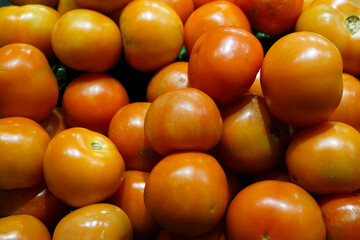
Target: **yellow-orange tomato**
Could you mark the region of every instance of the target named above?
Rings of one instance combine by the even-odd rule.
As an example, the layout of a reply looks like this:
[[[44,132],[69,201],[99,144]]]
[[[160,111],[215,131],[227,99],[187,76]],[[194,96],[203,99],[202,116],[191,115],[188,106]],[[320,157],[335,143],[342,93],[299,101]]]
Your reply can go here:
[[[217,26],[235,26],[251,32],[250,24],[246,16],[242,10],[236,5],[228,1],[219,0],[210,2],[196,9],[189,17],[187,21],[184,26],[184,43],[189,56],[197,39],[204,33],[208,30],[213,28]]]
[[[143,239],[144,240],[153,239],[157,236],[161,229],[159,225],[155,222],[149,214],[145,206],[144,197],[144,190],[149,174],[148,172],[138,171],[134,170],[130,170],[125,172],[124,180],[120,187],[110,198],[106,200],[107,202],[118,206],[126,213],[130,220],[132,224],[135,239],[139,240]]]
[[[194,10],[194,4],[193,0],[161,0],[170,5],[176,12],[179,16],[183,23],[184,25],[190,15]]]
[[[19,5],[36,4],[40,4],[54,8],[56,8],[59,2],[59,0],[7,0],[11,3],[15,5]]]
[[[223,125],[219,109],[213,100],[207,95],[198,89],[190,88],[184,88],[167,92],[159,96],[150,106],[146,114],[144,126],[145,130],[145,135],[153,149],[158,152],[165,155],[178,150],[188,150],[207,151],[214,147],[219,141],[222,135]]]
[[[0,157],[0,189],[5,189],[24,188],[33,186],[39,183],[43,180],[43,162],[45,151],[50,140],[49,134],[37,123],[31,119],[19,117],[0,118]]]
[[[119,109],[112,118],[109,127],[108,136],[117,147],[124,160],[125,164],[127,170],[133,170],[150,171],[163,156],[153,150],[145,137],[144,126],[144,121],[146,113],[151,103],[143,102],[136,102],[127,105]]]
[[[188,70],[188,62],[178,61],[180,62],[175,62],[168,65],[159,70],[155,74],[150,80],[147,86],[146,93],[146,97],[147,101],[152,102],[159,96],[163,93],[172,90],[176,89],[189,87],[188,76],[187,74]]]
[[[76,0],[59,0],[59,3],[57,7],[57,10],[60,15],[62,15],[71,10],[80,8],[79,4],[77,4]]]
[[[133,240],[133,232],[131,223],[129,218],[124,211],[117,206],[105,203],[100,203],[96,204],[93,204],[76,209],[64,217],[57,225],[54,231],[52,240],[66,240],[70,239],[85,240],[113,240],[111,239],[129,240]]]
[[[0,218],[0,240],[13,240],[26,239],[47,240],[51,240],[51,235],[46,227],[41,221],[34,217],[30,215],[23,214],[21,215],[14,215],[3,218]]]
[[[68,128],[52,138],[46,150],[43,164],[45,180],[50,191],[61,200],[70,205],[75,207],[79,207],[98,202],[107,198],[115,192],[122,182],[125,170],[124,162],[115,145],[108,138],[101,134],[84,128]]]
[[[98,12],[87,9],[74,9],[67,12],[60,17],[54,27],[51,39],[54,52],[56,56],[61,62],[69,67],[80,71],[91,72],[103,72],[114,66],[119,59],[122,53],[122,40],[119,28],[113,20],[106,16]]]
[[[220,165],[215,158],[205,153],[197,152],[177,152],[167,156],[158,163],[151,172],[146,183],[144,193],[145,205],[148,210],[150,215],[165,229],[184,236],[199,236],[205,234],[215,227],[224,215],[228,201],[228,186],[225,173]]]
[[[57,104],[59,94],[59,90],[56,78],[44,54],[37,48],[29,44],[15,43],[0,48],[0,117],[5,117],[18,116],[30,118],[36,121],[41,121],[50,114]]]
[[[350,193],[360,189],[360,163],[358,159],[360,158],[360,133],[352,127],[344,123],[328,121],[320,123],[306,128],[300,131],[291,142],[286,152],[286,163],[291,180],[311,193],[316,195],[331,194]]]
[[[0,8],[0,47],[4,46],[11,43],[28,43],[38,48],[50,59],[53,55],[51,43],[51,34],[56,22],[60,15],[55,9],[42,5],[25,5],[23,6],[8,6]]]
[[[62,113],[61,108],[57,107],[55,107],[51,114],[43,120],[39,122],[42,127],[47,131],[51,138],[52,137],[53,137],[58,133],[68,128],[69,126],[64,117]]]
[[[181,19],[172,7],[166,3],[158,0],[140,0],[130,2],[123,10],[120,16],[119,22],[122,36],[125,60],[133,68],[140,71],[154,71],[159,69],[174,61],[182,49],[183,43],[183,25]]]

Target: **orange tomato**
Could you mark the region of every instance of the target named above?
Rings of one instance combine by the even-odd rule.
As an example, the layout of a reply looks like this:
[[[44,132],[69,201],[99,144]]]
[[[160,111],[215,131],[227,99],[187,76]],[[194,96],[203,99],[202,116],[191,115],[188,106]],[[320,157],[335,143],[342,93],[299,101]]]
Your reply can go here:
[[[9,0],[7,1],[15,5],[19,5],[36,4],[40,4],[54,8],[56,8],[59,2],[59,0]]]
[[[146,114],[144,124],[145,132],[145,136],[148,140],[150,145],[153,149],[161,154],[165,155],[178,150],[191,150],[206,151],[211,149],[219,142],[222,135],[223,125],[219,109],[211,98],[200,90],[192,88],[184,88],[170,91],[159,96],[150,106]]]
[[[47,131],[51,138],[63,130],[67,129],[69,127],[62,113],[62,112],[61,108],[57,107],[55,107],[51,114],[43,120],[38,123]]]
[[[204,5],[210,2],[216,1],[218,0],[193,0],[195,8],[196,9],[203,5]],[[235,3],[235,0],[225,0],[230,2],[232,3]]]
[[[0,170],[0,189],[10,189],[31,187],[39,183],[43,180],[43,162],[45,151],[50,140],[49,134],[37,123],[31,119],[20,117],[9,117],[0,119]]]
[[[56,78],[44,54],[38,49],[32,45],[19,43],[13,43],[0,48],[0,117],[7,117],[18,116],[30,118],[36,121],[41,121],[50,114],[57,104],[59,94],[59,90]]]
[[[255,79],[253,83],[247,92],[250,93],[258,95],[262,97],[264,97],[263,94],[260,81],[260,70],[257,74]]]
[[[165,229],[177,234],[185,236],[199,236],[208,232],[213,229],[223,216],[227,207],[228,199],[228,187],[225,173],[220,165],[215,158],[205,153],[197,152],[177,152],[167,156],[158,163],[151,172],[146,183],[144,193],[145,205],[149,212],[150,216]]]
[[[183,43],[183,25],[181,19],[172,7],[166,3],[158,0],[140,0],[130,2],[123,10],[120,16],[119,22],[123,41],[124,54],[126,62],[133,68],[139,71],[149,72],[158,70],[174,61],[182,49]]]
[[[225,219],[226,231],[229,240],[236,240],[240,239],[253,240],[259,239],[294,240],[326,240],[326,230],[320,207],[312,196],[302,188],[292,183],[272,180],[267,180],[254,183],[240,191],[231,203],[227,211]]]
[[[194,10],[194,1],[192,0],[161,0],[163,1],[171,6],[176,12],[179,16],[184,25],[188,18]]]
[[[90,9],[103,13],[112,13],[117,11],[122,8],[126,6],[126,4],[130,2],[129,0],[104,0],[100,1],[96,0],[75,0],[76,4],[77,4],[82,8]]]
[[[46,150],[43,166],[46,183],[49,189],[57,198],[74,207],[79,207],[98,202],[104,200],[114,193],[122,183],[125,170],[124,162],[115,145],[108,138],[101,134],[84,128],[68,128],[52,138]]]
[[[112,239],[131,240],[133,239],[133,235],[132,226],[129,218],[122,209],[114,205],[105,203],[100,203],[96,204],[93,204],[76,209],[64,217],[57,225],[54,231],[52,240],[64,240],[68,239],[87,240],[108,240]]]

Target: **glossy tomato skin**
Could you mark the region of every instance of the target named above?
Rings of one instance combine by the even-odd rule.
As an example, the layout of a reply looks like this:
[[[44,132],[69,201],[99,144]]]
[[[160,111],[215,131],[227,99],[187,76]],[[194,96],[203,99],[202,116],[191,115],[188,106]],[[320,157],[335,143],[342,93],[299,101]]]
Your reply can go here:
[[[187,150],[206,151],[211,149],[219,142],[222,135],[223,125],[220,112],[214,101],[206,93],[194,88],[184,88],[170,91],[163,94],[156,99],[150,106],[146,114],[144,124],[145,132],[145,136],[148,140],[150,145],[153,149],[161,154],[166,155],[172,152],[182,150]]]
[[[190,15],[191,15],[195,8],[194,5],[194,1],[192,0],[161,0],[168,4],[176,11],[180,18],[183,24],[185,24],[185,23]]]
[[[74,9],[67,12],[60,17],[54,27],[51,39],[53,49],[56,56],[62,63],[76,70],[88,72],[103,72],[114,66],[119,59],[122,53],[122,40],[119,28],[110,18],[98,12],[87,9]]]
[[[43,120],[38,123],[47,131],[51,138],[52,137],[53,137],[58,133],[68,128],[69,126],[64,117],[62,112],[61,108],[57,107],[55,107],[50,115],[49,115]]]
[[[31,119],[19,117],[0,118],[0,166],[0,189],[10,189],[31,187],[39,183],[43,180],[43,170],[42,168],[45,151],[50,140],[49,134],[37,123]]]
[[[167,156],[158,163],[151,172],[146,183],[144,193],[145,205],[149,212],[150,216],[165,229],[180,235],[192,237],[199,236],[206,233],[215,227],[225,213],[228,201],[228,188],[226,176],[222,168],[215,158],[205,153],[197,152],[177,152]]]
[[[59,222],[54,231],[53,240],[73,239],[75,237],[80,240],[101,240],[114,239],[129,240],[133,239],[133,232],[131,223],[129,218],[122,209],[114,205],[105,203],[99,203],[95,204],[91,204],[77,209],[67,215]]]
[[[310,31],[315,32],[329,39],[338,49],[341,53],[344,65],[344,72],[357,76],[360,75],[360,68],[359,64],[360,58],[360,3],[356,0],[317,0],[305,11],[302,13],[297,21],[295,31]]]
[[[260,73],[260,81],[266,104],[271,113],[280,120],[291,125],[302,126],[306,126],[320,122],[329,119],[339,104],[340,103],[343,90],[342,75],[342,61],[340,53],[330,41],[318,34],[309,32],[294,32],[283,37],[274,43],[265,56]]]
[[[254,183],[240,191],[231,203],[226,214],[225,220],[227,236],[229,240],[247,239],[245,240],[267,239],[286,240],[290,239],[295,240],[326,240],[326,230],[320,207],[312,196],[302,188],[292,183],[272,180],[267,180]]]
[[[79,207],[98,202],[104,200],[114,193],[121,184],[125,171],[125,167],[123,159],[116,147],[107,137],[99,133],[83,128],[70,128],[63,131],[52,138],[46,150],[44,161],[44,174],[47,186],[52,193],[61,200],[74,207]]]
[[[360,133],[352,127],[344,123],[338,122],[326,121],[301,130],[294,138],[287,149],[286,156],[286,163],[289,173],[291,181],[301,186],[309,192],[316,195],[331,194],[350,193],[360,189],[360,164],[358,160],[360,156]]]
[[[42,5],[32,5],[16,6],[6,6],[0,8],[0,29],[1,33],[0,40],[0,47],[4,46],[11,43],[28,43],[38,48],[50,59],[53,55],[51,43],[51,34],[54,26],[60,15],[55,9]]]
[[[253,35],[249,32],[238,27],[224,26],[219,26],[209,30],[200,37],[196,42],[190,56],[188,70],[188,77],[191,87],[197,88],[203,91],[207,94],[218,104],[227,104],[233,102],[249,89],[255,79],[257,73],[260,69],[264,53],[260,41]]]
[[[82,75],[81,75],[72,81],[67,86],[64,92],[62,100],[62,111],[66,120],[71,127],[83,127],[106,135],[107,134],[110,122],[115,113],[122,107],[126,105],[130,102],[127,92],[123,85],[115,78],[105,73],[87,73]]]
[[[36,121],[40,121],[47,117],[55,107],[57,103],[59,94],[59,90],[56,78],[44,54],[37,48],[29,44],[13,43],[0,48],[0,116],[5,117],[20,116],[30,118]]]

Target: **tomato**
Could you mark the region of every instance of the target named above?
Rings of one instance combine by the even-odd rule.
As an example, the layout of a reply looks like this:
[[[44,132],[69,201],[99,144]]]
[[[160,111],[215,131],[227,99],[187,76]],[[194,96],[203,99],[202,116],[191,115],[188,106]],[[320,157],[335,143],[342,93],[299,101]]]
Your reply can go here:
[[[226,214],[225,220],[227,236],[229,240],[238,239],[254,240],[258,239],[295,240],[326,240],[326,234],[325,226],[320,207],[312,196],[302,188],[292,183],[272,180],[266,180],[252,184],[240,191],[231,203]]]
[[[74,9],[63,14],[58,20],[54,27],[51,39],[54,52],[57,58],[65,65],[76,70],[88,72],[103,72],[114,66],[119,59],[122,53],[122,40],[119,28],[110,18],[98,12],[87,9]]]
[[[192,0],[161,0],[163,1],[171,6],[176,12],[179,16],[184,25],[188,18],[194,10],[194,1]]]
[[[50,137],[46,131],[37,123],[31,119],[19,117],[0,118],[0,166],[0,189],[5,189],[24,188],[33,186],[39,183],[43,180],[43,170],[42,168],[45,151],[50,140]]]
[[[190,16],[184,26],[184,42],[189,56],[195,43],[198,38],[204,33],[208,30],[214,28],[218,26],[235,26],[251,32],[250,24],[246,16],[242,10],[236,5],[228,1],[212,1],[196,9]]]
[[[58,222],[63,217],[70,211],[70,207],[66,204],[61,201],[52,194],[48,189],[44,181],[32,187],[24,188],[20,188],[8,190],[0,190],[0,217],[6,217],[12,215],[17,215],[26,214],[34,216],[45,224],[49,230],[53,230]]]
[[[261,69],[260,76],[260,81],[266,104],[271,113],[280,120],[289,124],[299,126],[306,126],[320,122],[329,119],[340,103],[343,90],[342,75],[342,61],[340,53],[337,49],[330,41],[318,34],[310,32],[296,32],[284,36],[274,43],[265,56]]]
[[[309,192],[316,195],[331,194],[350,193],[360,189],[360,163],[358,160],[360,157],[360,133],[352,127],[343,122],[323,122],[301,130],[294,138],[287,149],[286,156],[286,162],[291,181],[301,186]]]
[[[183,43],[183,25],[181,19],[172,7],[166,3],[158,0],[141,0],[130,2],[123,10],[120,16],[119,22],[123,41],[124,54],[126,62],[133,68],[139,71],[149,72],[158,70],[174,61],[182,49]]]
[[[257,30],[266,34],[273,36],[279,35],[288,31],[294,26],[298,18],[302,11],[303,5],[304,0],[269,0],[265,1],[255,0],[235,0],[235,3],[244,11],[248,18],[252,27]]]
[[[47,240],[51,240],[51,235],[46,227],[41,221],[34,217],[30,215],[23,214],[21,215],[17,215],[9,216],[4,218],[0,218],[0,240],[9,240],[28,239]]]
[[[19,5],[36,4],[40,4],[54,8],[56,8],[59,2],[59,0],[9,0],[7,1],[15,5]]]
[[[122,84],[118,80],[107,74],[103,73],[87,73],[81,75],[69,83],[65,89],[62,100],[62,111],[66,120],[71,127],[83,127],[106,135],[107,134],[110,122],[115,113],[122,107],[128,104],[130,100],[126,90]]]
[[[1,33],[0,38],[0,47],[4,46],[11,43],[28,43],[40,49],[48,58],[52,58],[53,54],[51,43],[51,34],[56,22],[60,15],[55,9],[42,5],[26,5],[22,6],[8,6],[0,8],[0,29]]]
[[[205,32],[196,42],[190,55],[188,70],[188,77],[191,87],[197,88],[207,93],[217,104],[227,104],[236,100],[244,93],[248,90],[254,81],[257,73],[260,69],[263,58],[263,49],[259,40],[249,32],[238,27],[224,26],[219,26]]]
[[[115,114],[110,122],[108,136],[117,147],[124,160],[125,164],[127,170],[131,170],[150,171],[163,156],[158,153],[151,148],[149,141],[145,138],[144,123],[146,113],[151,103],[143,102],[136,102],[127,105],[119,109]]]
[[[55,107],[51,114],[43,120],[39,122],[42,127],[47,131],[50,136],[50,137],[54,137],[55,135],[63,130],[67,129],[69,127],[62,113],[62,112],[61,108],[57,107]]]
[[[60,15],[62,15],[71,10],[80,8],[79,4],[75,1],[77,0],[59,0],[59,3],[57,7],[57,10]]]
[[[122,209],[114,205],[105,203],[100,203],[96,204],[93,204],[76,209],[67,215],[59,222],[54,231],[53,240],[73,239],[75,238],[79,240],[103,240],[114,239],[129,240],[133,239],[133,235],[132,226],[129,218]]]
[[[159,96],[150,106],[146,114],[144,122],[145,136],[148,140],[150,145],[153,149],[161,154],[165,155],[178,150],[191,150],[206,151],[211,149],[219,142],[222,135],[223,125],[220,112],[214,101],[207,95],[198,89],[192,88],[184,88],[170,91]]]
[[[225,213],[228,201],[228,187],[225,173],[220,165],[215,158],[205,153],[197,152],[177,152],[167,156],[156,165],[151,172],[146,183],[144,193],[145,205],[148,210],[150,215],[165,229],[184,236],[199,236],[208,232],[215,227]]]
[[[196,9],[203,5],[204,5],[210,2],[217,1],[219,0],[193,0],[195,8]],[[232,3],[233,3],[236,1],[234,0],[225,0]]]
[[[317,200],[321,208],[323,215],[327,231],[327,235],[328,239],[337,240],[348,240],[355,239],[359,236],[360,230],[360,197],[359,193],[355,192],[356,193],[346,194],[329,195],[318,197]]]
[[[310,31],[315,32],[329,39],[339,50],[342,56],[344,67],[344,72],[354,75],[360,75],[360,64],[359,66],[360,58],[360,2],[357,0],[316,0],[308,9],[301,14],[296,24],[296,31]]]
[[[155,222],[149,214],[145,206],[144,197],[144,190],[149,174],[148,172],[138,171],[134,170],[130,170],[125,172],[124,180],[120,187],[107,201],[107,202],[118,206],[126,213],[130,220],[132,225],[134,234],[134,238],[139,240],[144,239],[153,239],[157,236],[161,229],[159,225]]]
[[[260,70],[257,74],[255,79],[253,83],[247,92],[250,93],[258,95],[262,97],[264,97],[263,94],[261,87],[260,78]]]
[[[103,13],[111,13],[116,11],[126,6],[126,4],[130,1],[128,0],[104,0],[100,1],[96,0],[75,0],[76,4],[77,4],[82,8],[90,9]]]
[[[79,207],[98,202],[104,200],[114,193],[121,184],[124,176],[125,168],[123,159],[115,146],[110,139],[99,133],[83,128],[70,128],[61,132],[52,138],[46,150],[43,163],[45,180],[49,189],[57,198],[74,207]]]
[[[343,73],[343,92],[341,101],[337,108],[331,117],[330,120],[343,122],[348,124],[360,131],[360,105],[358,104],[360,100],[360,83],[358,79],[353,76],[349,74]]]
[[[13,43],[0,48],[0,117],[7,117],[18,116],[30,118],[36,121],[41,121],[50,114],[57,104],[59,94],[59,90],[56,78],[44,54],[38,49],[32,45],[19,43]]]
[[[174,62],[164,67],[156,72],[150,80],[147,86],[146,93],[146,97],[147,101],[152,102],[159,96],[163,93],[172,90],[176,89],[189,87],[188,76],[188,62],[180,61],[178,62]]]

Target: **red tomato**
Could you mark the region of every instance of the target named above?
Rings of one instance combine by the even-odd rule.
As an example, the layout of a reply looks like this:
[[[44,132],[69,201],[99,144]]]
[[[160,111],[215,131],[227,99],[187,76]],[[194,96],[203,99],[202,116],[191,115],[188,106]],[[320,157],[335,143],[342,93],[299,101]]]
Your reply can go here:
[[[124,162],[115,145],[105,136],[96,132],[83,128],[70,128],[61,132],[52,138],[46,150],[44,161],[44,174],[47,186],[52,193],[61,200],[70,205],[75,207],[79,207],[98,202],[107,198],[116,191],[122,182],[125,170]]]
[[[196,42],[190,56],[188,70],[188,77],[191,87],[197,88],[207,93],[217,104],[226,104],[234,101],[249,89],[255,79],[257,73],[260,69],[264,54],[262,46],[259,40],[252,34],[238,27],[224,26],[219,26],[209,30],[200,37]]]
[[[145,205],[152,217],[165,229],[184,236],[199,236],[208,232],[213,229],[223,216],[227,207],[228,199],[228,188],[226,176],[222,168],[215,158],[205,153],[197,152],[177,152],[167,156],[156,165],[151,172],[146,183],[144,193]]]
[[[286,156],[286,162],[291,181],[301,186],[309,192],[316,195],[331,194],[350,193],[360,189],[360,163],[358,159],[360,158],[360,133],[355,129],[345,123],[337,122],[323,122],[304,129],[299,132],[294,138],[287,149]]]
[[[227,211],[225,220],[227,236],[229,240],[236,240],[240,239],[253,240],[263,239],[290,240],[326,240],[326,230],[320,207],[312,196],[302,188],[292,183],[272,180],[268,180],[252,184],[240,191],[231,203]]]
[[[110,18],[98,12],[86,9],[76,9],[69,11],[60,17],[54,27],[51,40],[53,49],[56,56],[61,62],[69,67],[80,71],[91,72],[103,72],[114,66],[119,59],[122,53],[122,40],[119,28]]]
[[[43,162],[45,151],[50,140],[50,137],[46,131],[37,123],[31,119],[19,117],[9,117],[0,119],[0,182],[0,189],[10,189],[31,187],[39,183],[43,180]]]
[[[56,78],[44,54],[38,49],[32,45],[19,43],[13,43],[0,48],[0,117],[20,116],[30,118],[36,121],[41,121],[51,113],[57,103],[59,94],[59,90]]]
[[[61,108],[57,107],[55,107],[51,114],[43,120],[39,122],[42,127],[49,133],[50,137],[54,137],[55,135],[63,130],[67,129],[69,127],[62,113]]]
[[[76,209],[64,217],[55,228],[52,240],[65,240],[69,239],[86,240],[108,240],[112,239],[131,240],[133,239],[133,232],[131,223],[129,218],[122,209],[114,205],[105,203],[99,203],[97,204],[93,204]]]
[[[309,32],[296,32],[284,36],[273,44],[265,56],[261,69],[260,76],[260,81],[266,104],[271,113],[280,120],[289,124],[300,126],[306,126],[320,122],[329,119],[340,103],[343,90],[342,75],[342,61],[340,53],[330,41],[318,34]]]
[[[88,73],[81,75],[72,81],[70,83],[65,89],[62,100],[62,111],[66,120],[71,127],[83,127],[106,135],[107,134],[110,122],[115,113],[122,107],[129,103],[129,97],[125,88],[118,80],[107,74],[103,73]]]

